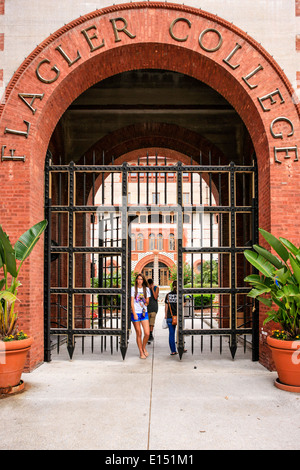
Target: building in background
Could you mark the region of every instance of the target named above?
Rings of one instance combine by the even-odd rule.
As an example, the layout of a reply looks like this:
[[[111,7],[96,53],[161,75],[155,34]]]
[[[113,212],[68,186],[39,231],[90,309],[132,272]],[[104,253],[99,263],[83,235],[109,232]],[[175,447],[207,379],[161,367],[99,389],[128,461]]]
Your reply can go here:
[[[128,184],[127,202],[129,206],[140,206],[140,210],[133,219],[130,224],[131,269],[133,274],[141,272],[147,278],[153,278],[156,285],[169,287],[171,283],[171,274],[177,270],[177,212],[175,208],[177,204],[177,188],[176,173],[171,171],[167,173],[146,172],[130,173]],[[183,172],[183,187],[182,191],[183,201],[183,241],[187,246],[218,247],[218,215],[204,212],[204,207],[217,205],[208,184],[199,175]],[[91,246],[99,246],[99,242],[105,246],[117,246],[121,235],[121,217],[117,215],[117,219],[112,219],[109,213],[103,222],[100,229],[99,217],[93,220],[91,236]],[[111,174],[106,177],[104,184],[104,203],[108,204],[113,190],[115,201],[120,201],[122,197],[122,178],[119,173],[116,177]],[[161,155],[147,155],[136,162],[132,161],[130,165],[175,165],[176,161],[168,159]],[[193,261],[189,255],[184,256],[183,261],[197,273],[201,271],[201,264],[211,258],[206,254],[195,254]],[[164,208],[167,203],[171,210],[160,212],[151,212],[148,207],[149,203]],[[102,198],[103,188],[101,183],[95,198],[97,206]],[[97,259],[92,257],[91,262],[95,267],[94,275],[97,276]],[[110,270],[111,262],[107,259],[106,270]],[[218,256],[216,254],[213,259],[217,263]],[[116,222],[114,228],[111,227],[112,221]],[[191,213],[192,207],[198,210]],[[111,231],[114,235],[110,238]],[[113,268],[116,269],[116,261]]]

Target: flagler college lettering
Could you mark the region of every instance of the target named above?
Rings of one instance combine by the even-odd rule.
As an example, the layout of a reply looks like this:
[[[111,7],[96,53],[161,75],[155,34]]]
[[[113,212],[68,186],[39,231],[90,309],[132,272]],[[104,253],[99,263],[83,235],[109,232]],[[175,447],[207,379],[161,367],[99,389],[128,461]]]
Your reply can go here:
[[[294,124],[288,117],[280,115],[280,107],[285,101],[280,89],[271,89],[267,95],[259,96],[259,84],[264,82],[264,68],[260,63],[241,78],[249,90],[257,89],[257,99],[264,114],[278,109],[279,115],[274,118],[270,126],[270,133],[273,139],[293,138],[294,133]],[[107,41],[101,35],[97,25],[92,25],[80,31],[82,39],[82,50],[71,50],[69,43],[66,47],[61,44],[54,48],[59,58],[66,62],[70,69],[77,63],[81,61],[83,48],[88,48],[91,54],[104,49]],[[213,54],[221,49],[224,43],[221,32],[214,28],[209,27],[199,32],[198,40],[199,48],[207,53]],[[38,64],[35,70],[37,80],[46,86],[51,85],[60,77],[61,72],[59,65],[52,63],[48,58],[44,58]],[[169,35],[175,43],[183,43],[187,41],[194,24],[188,19],[181,16],[172,21],[170,25],[166,25]],[[136,37],[133,26],[128,24],[126,18],[120,16],[110,20],[112,37],[115,43],[120,42],[126,37],[133,41]],[[28,107],[34,116],[35,116],[44,97],[44,93],[36,93],[25,90],[17,95],[24,105]],[[223,58],[223,62],[233,74],[240,67],[243,57],[243,45],[236,43],[229,54]],[[286,147],[274,146],[274,161],[281,164],[280,156],[287,158],[294,158],[294,161],[298,161],[298,146],[293,144]],[[30,133],[31,122],[24,119],[21,125],[16,128],[5,127],[4,134],[12,134],[27,139]],[[11,156],[4,156],[6,146],[1,147],[2,160],[25,160],[25,155],[21,158],[14,156],[14,149],[9,150]],[[287,124],[289,129],[285,135],[279,130],[281,122]],[[213,46],[209,46],[208,37],[213,38]],[[177,28],[180,23],[182,28]]]

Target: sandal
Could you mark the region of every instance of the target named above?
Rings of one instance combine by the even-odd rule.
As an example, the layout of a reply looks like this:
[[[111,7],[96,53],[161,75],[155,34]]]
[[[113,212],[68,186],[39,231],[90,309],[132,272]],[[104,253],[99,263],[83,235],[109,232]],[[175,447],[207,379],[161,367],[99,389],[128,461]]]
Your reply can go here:
[[[177,355],[179,353],[175,352],[173,352],[169,355],[174,356],[172,355]]]

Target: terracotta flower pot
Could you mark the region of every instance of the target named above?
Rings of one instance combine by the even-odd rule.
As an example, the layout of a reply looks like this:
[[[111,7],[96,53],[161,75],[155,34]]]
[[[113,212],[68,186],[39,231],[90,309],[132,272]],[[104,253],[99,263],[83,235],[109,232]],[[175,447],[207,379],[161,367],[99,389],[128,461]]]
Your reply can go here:
[[[269,337],[267,337],[267,342],[272,352],[272,355],[278,375],[278,379],[275,383],[276,387],[289,391],[300,392],[300,341],[287,341]]]
[[[30,337],[22,340],[16,340],[9,342],[0,341],[0,389],[9,389],[16,386],[20,383],[21,377],[24,367],[27,355],[33,341],[33,338]]]

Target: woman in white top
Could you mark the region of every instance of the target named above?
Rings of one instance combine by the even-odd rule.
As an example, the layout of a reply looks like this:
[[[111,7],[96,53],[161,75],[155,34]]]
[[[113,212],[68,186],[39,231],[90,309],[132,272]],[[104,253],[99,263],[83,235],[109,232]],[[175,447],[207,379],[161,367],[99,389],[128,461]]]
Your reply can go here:
[[[131,289],[131,320],[133,323],[136,333],[136,339],[138,348],[140,352],[140,358],[145,360],[148,355],[146,348],[150,333],[149,320],[147,309],[148,304],[150,299],[150,290],[148,286],[147,282],[144,276],[140,272],[136,277],[135,281],[135,285]],[[141,325],[142,325],[144,333],[143,341],[142,338],[142,333]]]

